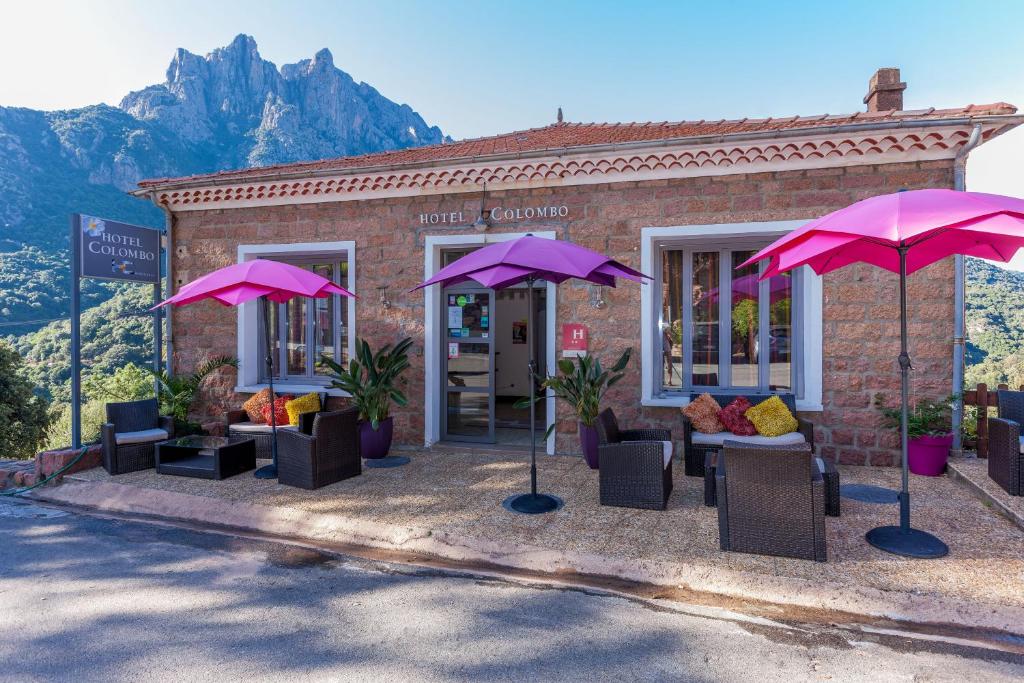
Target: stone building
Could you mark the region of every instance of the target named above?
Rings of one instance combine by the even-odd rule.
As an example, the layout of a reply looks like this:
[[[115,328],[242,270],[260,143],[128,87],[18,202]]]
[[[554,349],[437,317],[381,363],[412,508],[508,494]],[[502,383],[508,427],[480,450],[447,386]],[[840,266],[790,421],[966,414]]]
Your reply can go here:
[[[755,273],[734,270],[751,252],[809,220],[867,197],[903,189],[952,188],[972,132],[984,143],[1024,121],[1008,103],[905,111],[898,69],[882,69],[872,77],[865,110],[853,114],[670,123],[589,124],[564,122],[496,136],[362,156],[142,182],[138,191],[168,211],[171,282],[174,288],[218,267],[250,258],[277,258],[314,267],[358,294],[356,301],[298,301],[274,311],[275,385],[292,394],[324,387],[316,359],[323,352],[344,360],[359,337],[378,345],[409,335],[416,341],[406,389],[411,405],[395,411],[397,444],[417,447],[446,439],[522,444],[526,419],[511,404],[525,392],[525,291],[463,288],[409,292],[412,287],[455,258],[486,243],[528,233],[595,249],[653,276],[651,284],[601,288],[579,283],[538,287],[537,350],[550,372],[563,352],[563,326],[582,325],[588,332],[588,352],[610,362],[628,346],[635,350],[628,377],[607,396],[623,422],[680,428],[679,409],[693,392],[716,386],[718,393],[793,392],[800,412],[815,423],[822,456],[846,463],[892,464],[898,443],[895,435],[879,428],[874,395],[899,390],[897,276],[860,264],[820,277],[806,268],[758,285]],[[169,337],[174,365],[186,371],[213,354],[236,354],[240,360],[236,385],[211,385],[202,396],[198,418],[210,424],[263,385],[257,305],[233,309],[205,303],[174,310]],[[909,278],[913,397],[940,397],[952,392],[955,269],[951,258]],[[575,423],[567,407],[550,400],[540,419],[558,424],[548,452],[578,452]]]

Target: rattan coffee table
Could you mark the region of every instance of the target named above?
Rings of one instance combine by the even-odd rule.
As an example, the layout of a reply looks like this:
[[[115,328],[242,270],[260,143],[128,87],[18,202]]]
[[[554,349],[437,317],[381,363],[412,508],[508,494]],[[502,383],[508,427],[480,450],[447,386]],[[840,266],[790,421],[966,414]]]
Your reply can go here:
[[[252,439],[244,440],[230,440],[224,437],[191,435],[156,443],[155,467],[158,474],[163,474],[221,480],[254,469],[256,465],[255,443]]]

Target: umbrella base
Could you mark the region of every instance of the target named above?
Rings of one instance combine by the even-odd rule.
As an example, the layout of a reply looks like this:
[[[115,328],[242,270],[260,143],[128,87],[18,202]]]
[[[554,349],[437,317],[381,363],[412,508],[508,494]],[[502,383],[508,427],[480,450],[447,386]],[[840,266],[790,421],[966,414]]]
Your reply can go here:
[[[537,494],[528,493],[515,495],[505,500],[502,505],[511,511],[524,514],[541,514],[554,511],[562,507],[563,501],[558,497],[546,494]]]
[[[269,464],[260,468],[255,471],[254,476],[259,479],[274,479],[278,478],[278,474],[277,465]]]
[[[885,526],[872,529],[865,536],[870,545],[887,552],[903,556],[922,559],[932,559],[944,557],[948,554],[949,548],[945,543],[929,533],[916,529],[911,528],[905,531],[899,526]]]

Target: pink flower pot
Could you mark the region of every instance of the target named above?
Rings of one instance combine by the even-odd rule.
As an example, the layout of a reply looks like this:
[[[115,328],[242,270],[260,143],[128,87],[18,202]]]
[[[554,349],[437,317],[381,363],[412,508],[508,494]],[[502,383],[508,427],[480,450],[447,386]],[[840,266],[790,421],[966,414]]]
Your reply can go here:
[[[943,474],[946,467],[948,455],[953,439],[953,434],[939,436],[923,436],[910,439],[908,445],[908,463],[909,469],[912,473],[925,476],[939,476]]]

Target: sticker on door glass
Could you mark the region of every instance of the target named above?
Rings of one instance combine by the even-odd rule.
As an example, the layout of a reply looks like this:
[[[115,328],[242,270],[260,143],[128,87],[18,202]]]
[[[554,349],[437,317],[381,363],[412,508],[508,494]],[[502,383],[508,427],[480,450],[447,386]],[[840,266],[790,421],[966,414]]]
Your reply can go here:
[[[468,337],[470,336],[470,332],[469,328],[462,328],[461,331],[461,336],[464,337]]]
[[[457,302],[456,295],[450,294],[448,297],[448,304],[449,306],[453,306],[457,305]]]
[[[489,318],[485,315],[481,317],[480,322],[481,327],[485,329],[489,327]]]
[[[463,327],[463,310],[461,306],[448,306],[448,327],[451,329],[459,329]]]
[[[449,343],[448,348],[448,359],[455,359],[459,357],[459,343]]]
[[[489,314],[488,309],[488,305],[482,305],[481,308],[481,315],[484,316],[488,316]]]
[[[467,299],[466,295],[459,295],[456,299],[456,303],[459,307],[463,306],[467,303]]]

